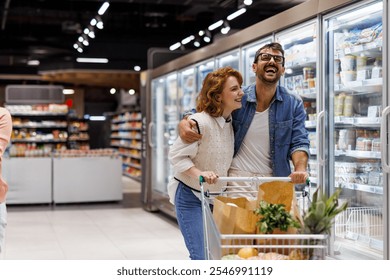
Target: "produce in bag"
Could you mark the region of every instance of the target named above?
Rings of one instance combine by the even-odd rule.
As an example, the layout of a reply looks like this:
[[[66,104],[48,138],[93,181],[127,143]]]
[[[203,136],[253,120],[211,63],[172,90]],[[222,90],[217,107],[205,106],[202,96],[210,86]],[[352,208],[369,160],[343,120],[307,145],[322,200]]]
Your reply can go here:
[[[290,182],[273,181],[264,183],[259,186],[258,197],[257,196],[258,208],[253,212],[260,217],[257,224],[257,233],[262,234],[296,234],[303,223],[296,199],[294,184]],[[256,244],[261,245],[289,245],[297,244],[295,239],[276,239],[272,237],[268,239],[256,239]],[[289,255],[292,249],[286,248],[265,248],[260,252],[275,252],[280,254]]]

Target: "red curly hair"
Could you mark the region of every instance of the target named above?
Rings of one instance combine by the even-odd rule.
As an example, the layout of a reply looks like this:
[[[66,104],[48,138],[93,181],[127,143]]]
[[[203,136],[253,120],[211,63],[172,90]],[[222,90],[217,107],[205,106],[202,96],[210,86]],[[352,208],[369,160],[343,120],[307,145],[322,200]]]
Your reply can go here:
[[[225,84],[226,80],[231,76],[235,77],[240,85],[241,87],[243,80],[241,73],[229,66],[220,68],[212,72],[208,73],[203,82],[202,88],[197,98],[196,103],[196,109],[198,113],[203,111],[207,113],[213,117],[220,117],[223,113],[223,109],[221,95],[223,91]]]

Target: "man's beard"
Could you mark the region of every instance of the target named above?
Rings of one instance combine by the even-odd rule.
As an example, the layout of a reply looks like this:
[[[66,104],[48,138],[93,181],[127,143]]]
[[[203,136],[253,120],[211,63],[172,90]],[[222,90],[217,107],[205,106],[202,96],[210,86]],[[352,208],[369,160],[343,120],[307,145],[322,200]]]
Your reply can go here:
[[[264,83],[269,85],[273,85],[278,83],[280,79],[280,74],[279,76],[277,72],[274,78],[268,78],[264,75],[261,74],[263,73],[256,73],[257,78],[260,80]]]

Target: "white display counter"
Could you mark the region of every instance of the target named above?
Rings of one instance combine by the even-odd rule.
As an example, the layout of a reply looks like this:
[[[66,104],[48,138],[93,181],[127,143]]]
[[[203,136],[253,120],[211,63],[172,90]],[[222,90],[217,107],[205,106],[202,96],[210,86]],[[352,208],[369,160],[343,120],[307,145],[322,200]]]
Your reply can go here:
[[[95,202],[104,201],[117,201],[122,200],[123,196],[122,181],[122,163],[120,157],[78,157],[74,158],[53,158],[53,203]]]
[[[27,204],[50,203],[52,202],[52,158],[3,158],[2,165],[2,173],[3,177],[10,187],[7,195],[7,204]]]

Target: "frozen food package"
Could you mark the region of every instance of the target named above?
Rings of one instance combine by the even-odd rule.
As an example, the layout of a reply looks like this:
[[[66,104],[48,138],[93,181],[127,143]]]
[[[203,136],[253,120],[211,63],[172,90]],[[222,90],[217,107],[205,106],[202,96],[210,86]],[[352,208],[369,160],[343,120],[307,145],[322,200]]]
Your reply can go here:
[[[372,141],[372,151],[375,152],[381,152],[381,142],[380,138],[374,138]]]
[[[356,132],[355,130],[347,129],[340,129],[339,131],[338,144],[338,148],[341,150],[354,150],[356,145]]]
[[[352,55],[346,55],[340,59],[341,63],[341,70],[344,71],[352,71],[356,70],[356,56]]]

